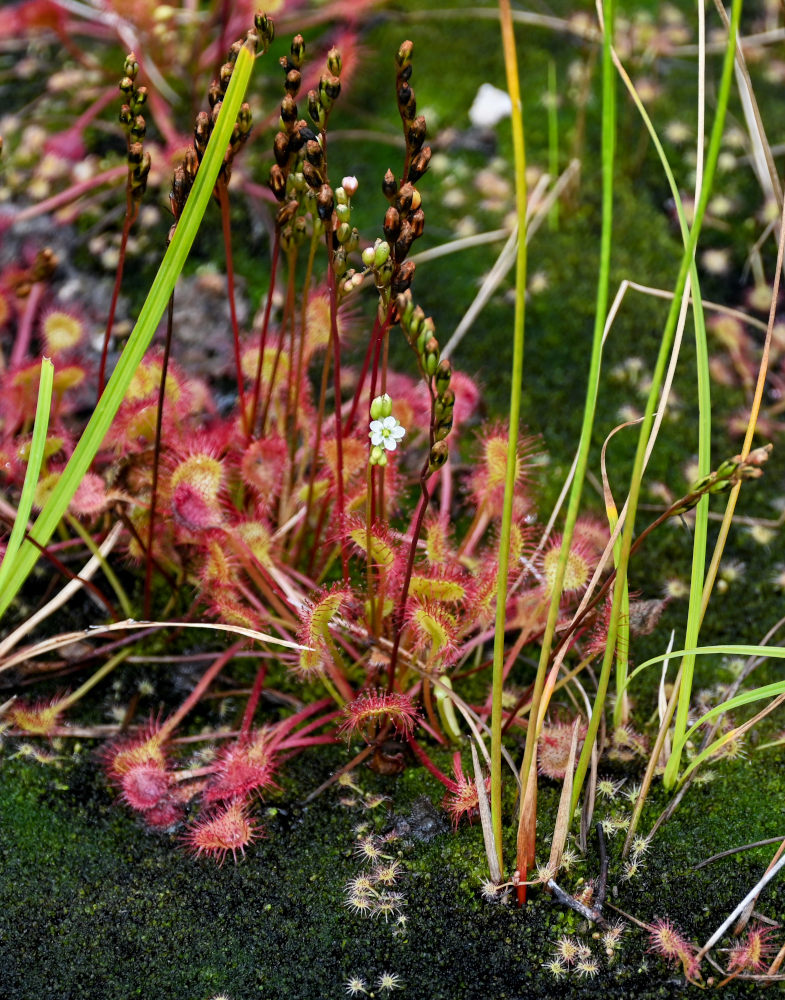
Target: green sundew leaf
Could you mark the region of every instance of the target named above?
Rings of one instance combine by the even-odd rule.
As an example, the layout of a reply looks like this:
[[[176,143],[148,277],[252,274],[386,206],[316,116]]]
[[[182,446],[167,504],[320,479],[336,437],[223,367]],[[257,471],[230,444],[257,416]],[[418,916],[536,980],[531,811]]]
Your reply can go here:
[[[395,551],[387,541],[371,532],[370,540],[370,558],[372,563],[377,566],[390,567],[395,559]],[[363,526],[350,531],[349,535],[362,551],[368,554],[367,546],[368,542],[367,531]]]
[[[128,342],[108,383],[56,487],[48,499],[30,534],[40,546],[46,545],[66,510],[77,488],[99,449],[136,371],[152,339],[182,270],[211,197],[250,77],[254,62],[255,54],[251,41],[246,41],[239,52],[221,110],[178,225]],[[12,581],[0,594],[0,616],[4,613],[38,559],[38,548],[27,540],[19,550]]]
[[[412,575],[408,592],[416,596],[440,601],[453,602],[462,600],[466,594],[465,588],[458,582],[445,579],[434,579],[424,576]]]
[[[29,451],[26,474],[15,520],[0,569],[0,595],[4,595],[6,588],[16,593],[26,577],[17,566],[17,558],[27,525],[46,447],[54,376],[54,367],[50,359],[42,358],[38,395],[32,440]]]

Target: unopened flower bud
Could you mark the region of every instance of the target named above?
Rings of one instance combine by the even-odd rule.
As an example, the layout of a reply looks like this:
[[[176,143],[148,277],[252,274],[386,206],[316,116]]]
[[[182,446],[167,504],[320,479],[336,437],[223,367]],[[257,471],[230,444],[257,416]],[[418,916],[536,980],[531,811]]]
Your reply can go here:
[[[390,255],[390,246],[388,242],[380,240],[375,243],[373,266],[376,268],[380,268],[388,259]]]
[[[349,223],[351,216],[351,211],[349,207],[346,203],[341,201],[341,195],[345,196],[344,190],[340,188],[335,191],[336,203],[335,209],[338,220],[343,223]]]
[[[354,176],[350,175],[344,177],[342,181],[342,186],[349,198],[352,198],[356,193],[358,189],[358,179]]]
[[[375,247],[367,247],[362,251],[361,257],[363,264],[366,268],[371,268],[374,266],[375,256]]]
[[[338,227],[336,233],[339,243],[345,245],[350,239],[352,232],[351,226],[347,222],[342,222]]]
[[[386,451],[382,446],[375,445],[371,449],[369,460],[370,464],[382,466],[382,467],[386,466],[388,461]]]
[[[381,420],[392,415],[392,401],[390,396],[386,393],[374,398],[371,403],[370,408],[370,415],[372,420]]]

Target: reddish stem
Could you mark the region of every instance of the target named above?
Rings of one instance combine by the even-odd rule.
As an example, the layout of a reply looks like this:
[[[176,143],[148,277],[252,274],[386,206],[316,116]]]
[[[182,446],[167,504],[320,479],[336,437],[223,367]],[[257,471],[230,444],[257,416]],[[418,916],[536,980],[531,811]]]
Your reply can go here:
[[[267,670],[266,665],[263,663],[259,668],[254,683],[253,687],[246,706],[241,725],[241,730],[244,737],[247,737],[250,731],[252,722],[262,691]]]
[[[44,292],[44,282],[35,282],[30,289],[14,342],[9,362],[9,368],[13,370],[22,366],[29,350],[32,337],[32,331],[34,323]]]
[[[227,289],[232,327],[238,394],[243,434],[248,438],[248,414],[246,410],[244,391],[244,379],[242,369],[239,325],[237,317],[230,216],[228,192],[226,182],[220,178],[216,186],[221,212],[224,247],[227,269]]]
[[[264,354],[266,347],[276,277],[277,267],[280,252],[279,233],[276,228],[273,246],[271,265],[270,282],[260,338],[259,354],[254,382],[253,394],[250,417],[248,423],[249,437],[253,437],[258,409],[261,386],[261,378]]]
[[[333,350],[333,365],[336,447],[336,484],[340,542],[342,573],[344,585],[349,587],[348,554],[345,523],[346,519],[343,473],[343,451],[342,440],[343,434],[341,412],[341,389],[340,344],[337,323],[337,294],[334,267],[334,254],[332,225],[328,225],[326,239],[328,254],[328,287],[330,310],[330,333]]]
[[[97,392],[99,400],[104,391],[108,353],[118,300],[123,276],[127,245],[131,227],[138,216],[138,206],[133,203],[129,184],[127,190],[126,213],[122,233],[119,256],[114,285],[103,343],[98,376],[98,388]]]
[[[147,545],[145,564],[144,602],[144,616],[149,620],[151,611],[151,589],[153,564],[152,551],[158,487],[163,414],[166,390],[166,381],[171,345],[173,326],[174,292],[172,292],[168,305],[167,326],[157,406],[154,449],[153,472],[150,503]]]

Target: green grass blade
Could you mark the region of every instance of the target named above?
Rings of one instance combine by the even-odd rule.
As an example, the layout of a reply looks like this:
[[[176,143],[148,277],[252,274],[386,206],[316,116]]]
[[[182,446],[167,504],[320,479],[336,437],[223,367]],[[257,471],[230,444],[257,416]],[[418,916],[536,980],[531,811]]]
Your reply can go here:
[[[17,558],[29,518],[44,456],[51,405],[54,371],[54,367],[50,359],[42,358],[37,404],[32,438],[25,477],[16,517],[0,568],[0,595],[4,595],[7,589],[16,593],[24,579],[17,565]]]
[[[153,337],[189,253],[212,193],[251,74],[255,55],[250,42],[246,42],[239,53],[220,113],[181,218],[132,333],[108,384],[59,481],[36,521],[31,534],[40,545],[46,545],[61,519],[82,479],[89,468],[127,391],[129,384]],[[25,541],[19,552],[12,583],[0,595],[0,616],[4,613],[38,559],[38,551],[32,543]]]

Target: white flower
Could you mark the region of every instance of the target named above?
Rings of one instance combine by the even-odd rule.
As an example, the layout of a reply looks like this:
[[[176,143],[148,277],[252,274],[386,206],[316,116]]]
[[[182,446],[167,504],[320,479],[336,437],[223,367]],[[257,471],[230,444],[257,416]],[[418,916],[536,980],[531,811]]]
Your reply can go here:
[[[405,430],[394,416],[387,416],[380,420],[371,420],[369,434],[372,446],[382,447],[390,452],[396,450],[398,443],[405,435]]]

